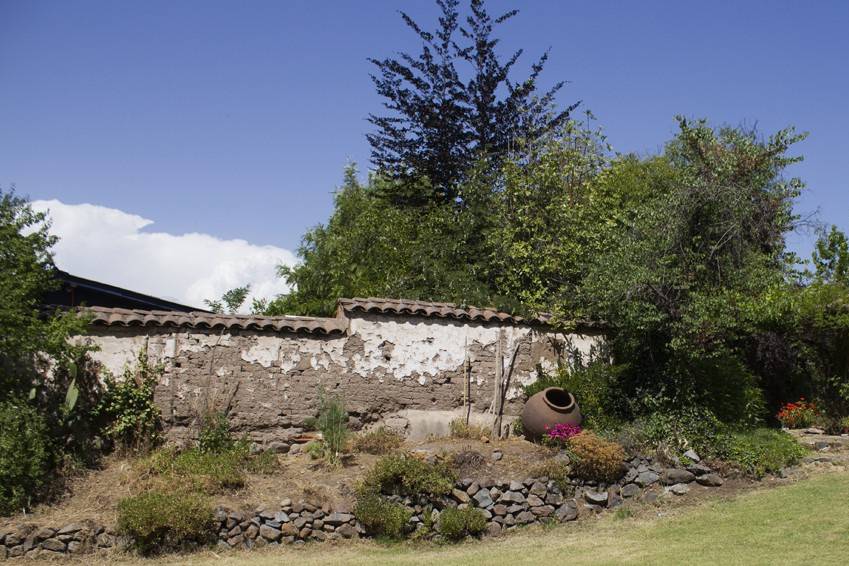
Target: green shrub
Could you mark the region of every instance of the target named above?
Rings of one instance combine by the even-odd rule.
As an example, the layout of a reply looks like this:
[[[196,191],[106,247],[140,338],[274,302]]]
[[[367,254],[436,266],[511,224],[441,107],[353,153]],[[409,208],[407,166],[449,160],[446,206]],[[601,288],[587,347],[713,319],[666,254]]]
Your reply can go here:
[[[366,488],[361,490],[358,494],[353,513],[370,535],[395,539],[401,538],[405,533],[409,521],[412,516],[412,511],[400,504],[386,500],[377,493]]]
[[[625,450],[618,444],[600,437],[590,432],[585,431],[569,439],[569,449],[574,458],[573,469],[575,476],[584,479],[610,483],[620,478],[624,472],[623,462],[626,457]]]
[[[787,466],[797,463],[806,453],[806,449],[790,435],[782,431],[761,428],[743,432],[735,432],[730,435],[730,442],[724,459],[748,474],[757,477],[761,477],[767,473],[774,473]]]
[[[221,453],[232,450],[235,446],[236,441],[231,437],[228,418],[225,414],[212,412],[204,416],[199,433],[197,446],[199,451],[205,453]]]
[[[215,536],[215,525],[212,507],[205,497],[192,493],[167,493],[152,491],[121,500],[118,505],[118,531],[122,534],[130,536],[136,549],[143,554],[150,554],[185,549],[210,542]]]
[[[443,510],[439,516],[439,532],[447,539],[453,541],[459,541],[469,535],[474,536],[480,535],[486,529],[486,520],[483,514],[476,508],[468,507],[460,509],[450,507]]]
[[[731,355],[722,355],[714,357],[690,359],[679,364],[678,375],[668,376],[674,383],[680,397],[687,400],[687,404],[708,411],[721,422],[738,428],[749,428],[762,425],[767,412],[763,390],[758,379],[751,372],[742,361]]]
[[[694,407],[671,411],[659,411],[640,418],[628,425],[623,426],[615,436],[618,441],[631,452],[652,451],[661,445],[666,445],[680,453],[693,449],[702,457],[718,457],[726,452],[729,440],[727,429],[708,409]]]
[[[319,441],[312,441],[307,443],[304,447],[304,451],[313,459],[321,459],[325,457],[325,447],[323,443]]]
[[[490,437],[491,431],[484,426],[466,423],[464,419],[454,419],[449,424],[449,432],[451,437],[461,439],[471,439],[478,440]]]
[[[347,424],[348,415],[341,397],[334,395],[327,395],[323,389],[319,389],[319,407],[318,416],[311,420],[310,424],[322,433],[322,456],[329,465],[336,466],[341,463],[341,456],[344,451],[348,435]]]
[[[435,496],[444,495],[450,492],[456,479],[450,469],[442,463],[431,464],[406,455],[388,455],[381,458],[368,473],[363,481],[363,487],[376,493],[390,494],[406,496],[416,496],[424,494]]]
[[[231,450],[219,453],[203,452],[197,448],[180,452],[170,449],[160,450],[152,455],[146,462],[150,471],[158,475],[169,476],[178,484],[207,493],[219,493],[228,489],[240,488],[244,486],[246,481],[244,471],[250,458],[247,450]]]
[[[162,368],[158,366],[151,366],[143,349],[139,354],[135,367],[126,366],[121,380],[117,381],[108,375],[105,379],[105,391],[95,413],[108,422],[104,433],[118,443],[120,447],[133,451],[141,451],[148,450],[157,443],[160,426],[160,412],[154,401],[154,390]]]
[[[534,382],[524,387],[524,393],[529,397],[549,387],[559,387],[572,393],[575,397],[584,418],[583,427],[603,430],[616,428],[620,421],[619,415],[626,410],[618,383],[620,377],[626,369],[626,365],[614,365],[609,362],[609,356],[602,352],[591,352],[588,360],[584,360],[580,352],[576,350],[571,352],[573,363],[571,367],[564,366],[552,374],[546,374],[539,365],[537,371],[540,377]]]
[[[384,427],[380,427],[367,432],[358,433],[353,439],[352,444],[352,449],[356,451],[376,455],[381,455],[390,453],[400,448],[403,443],[403,436],[395,431]]]
[[[21,401],[7,400],[0,403],[0,515],[8,514],[28,508],[31,502],[39,496],[46,483],[53,461],[53,453],[46,422],[40,413],[26,402]]]

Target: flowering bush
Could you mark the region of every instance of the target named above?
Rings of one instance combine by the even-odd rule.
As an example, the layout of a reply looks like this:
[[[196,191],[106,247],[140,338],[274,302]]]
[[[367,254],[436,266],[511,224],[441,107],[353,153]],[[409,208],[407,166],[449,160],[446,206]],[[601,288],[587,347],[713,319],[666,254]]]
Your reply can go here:
[[[799,401],[785,404],[777,414],[777,418],[785,428],[803,428],[811,426],[814,422],[819,413],[815,403],[805,401],[804,397],[800,397]]]
[[[582,432],[582,428],[578,425],[559,423],[551,427],[545,425],[546,435],[546,440],[554,444],[565,444],[568,440]]]

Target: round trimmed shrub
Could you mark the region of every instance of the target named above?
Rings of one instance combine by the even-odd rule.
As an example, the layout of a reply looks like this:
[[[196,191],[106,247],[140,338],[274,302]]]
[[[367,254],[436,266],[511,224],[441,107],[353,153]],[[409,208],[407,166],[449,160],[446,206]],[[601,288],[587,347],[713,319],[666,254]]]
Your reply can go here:
[[[471,507],[461,508],[449,508],[443,510],[439,516],[439,532],[447,539],[453,541],[459,541],[469,535],[474,536],[480,535],[486,529],[486,519],[480,510]]]
[[[423,495],[438,496],[450,493],[456,478],[451,470],[442,463],[429,463],[405,454],[393,454],[382,457],[369,472],[364,479],[363,484],[372,491],[388,495],[415,496]]]
[[[207,499],[198,493],[168,493],[156,491],[151,491],[119,501],[118,532],[130,536],[136,549],[142,554],[146,555],[170,551],[183,550],[209,543],[215,536],[215,522],[212,508]]]
[[[402,538],[408,523],[413,513],[401,504],[386,500],[377,493],[363,489],[358,495],[354,509],[354,515],[361,522],[368,533],[375,536],[396,539]]]
[[[576,476],[586,480],[592,480],[610,483],[615,481],[621,477],[624,471],[623,461],[626,457],[625,451],[619,444],[602,438],[590,432],[585,431],[569,439],[569,449],[574,457],[573,470]]]
[[[0,514],[5,515],[26,509],[41,493],[46,483],[53,461],[53,452],[46,421],[36,409],[24,401],[9,400],[0,403]]]

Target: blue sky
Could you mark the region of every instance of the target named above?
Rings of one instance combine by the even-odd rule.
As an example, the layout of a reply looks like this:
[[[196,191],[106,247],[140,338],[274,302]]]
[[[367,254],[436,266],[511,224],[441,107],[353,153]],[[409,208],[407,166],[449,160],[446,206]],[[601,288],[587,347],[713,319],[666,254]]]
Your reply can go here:
[[[64,205],[91,204],[141,217],[136,233],[203,234],[225,241],[242,239],[253,245],[293,251],[305,229],[328,218],[333,193],[349,160],[368,167],[367,113],[380,110],[366,59],[416,47],[415,37],[401,24],[397,11],[402,8],[427,26],[435,22],[436,8],[430,1],[325,2],[321,1],[232,2],[147,0],[143,2],[0,0],[0,183],[34,199],[55,200]],[[820,220],[849,229],[849,2],[740,1],[736,2],[496,2],[489,2],[493,12],[519,5],[522,12],[502,29],[504,51],[525,47],[523,72],[534,57],[549,47],[552,53],[544,77],[547,84],[566,79],[559,102],[581,101],[595,113],[616,151],[654,153],[674,134],[674,114],[709,118],[714,124],[755,124],[765,134],[790,124],[811,134],[797,149],[807,159],[791,171],[809,183],[798,212],[820,211]],[[812,235],[793,236],[792,245],[807,252]]]

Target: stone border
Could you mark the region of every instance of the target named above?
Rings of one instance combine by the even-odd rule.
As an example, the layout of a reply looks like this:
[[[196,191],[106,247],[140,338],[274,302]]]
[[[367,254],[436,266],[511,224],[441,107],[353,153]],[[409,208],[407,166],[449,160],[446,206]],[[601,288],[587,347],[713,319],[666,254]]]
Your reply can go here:
[[[430,536],[439,537],[439,513],[447,507],[479,508],[487,520],[486,535],[496,536],[526,524],[575,521],[582,515],[617,507],[630,498],[652,503],[663,494],[685,495],[693,482],[709,488],[724,484],[722,477],[700,461],[696,453],[688,452],[687,457],[693,463],[687,466],[667,467],[649,458],[636,457],[624,463],[626,471],[620,481],[608,484],[571,479],[560,482],[544,477],[505,481],[464,479],[457,481],[450,495],[433,499],[392,496],[388,498],[405,506],[412,512],[409,529],[418,532],[428,523],[434,524],[435,530]],[[245,512],[219,507],[215,511],[217,545],[224,548],[251,548],[282,544],[298,544],[364,537],[366,531],[349,509],[320,507],[304,502],[295,503],[285,498],[277,507]],[[51,557],[92,552],[125,546],[127,542],[113,531],[102,526],[88,522],[68,524],[56,529],[29,524],[0,529],[0,559],[11,557]]]
[[[69,554],[82,554],[112,549],[117,543],[118,537],[113,530],[89,521],[78,523],[69,523],[59,528],[41,527],[31,524],[22,524],[11,527],[0,528],[0,559],[19,557],[36,558],[60,557]]]

